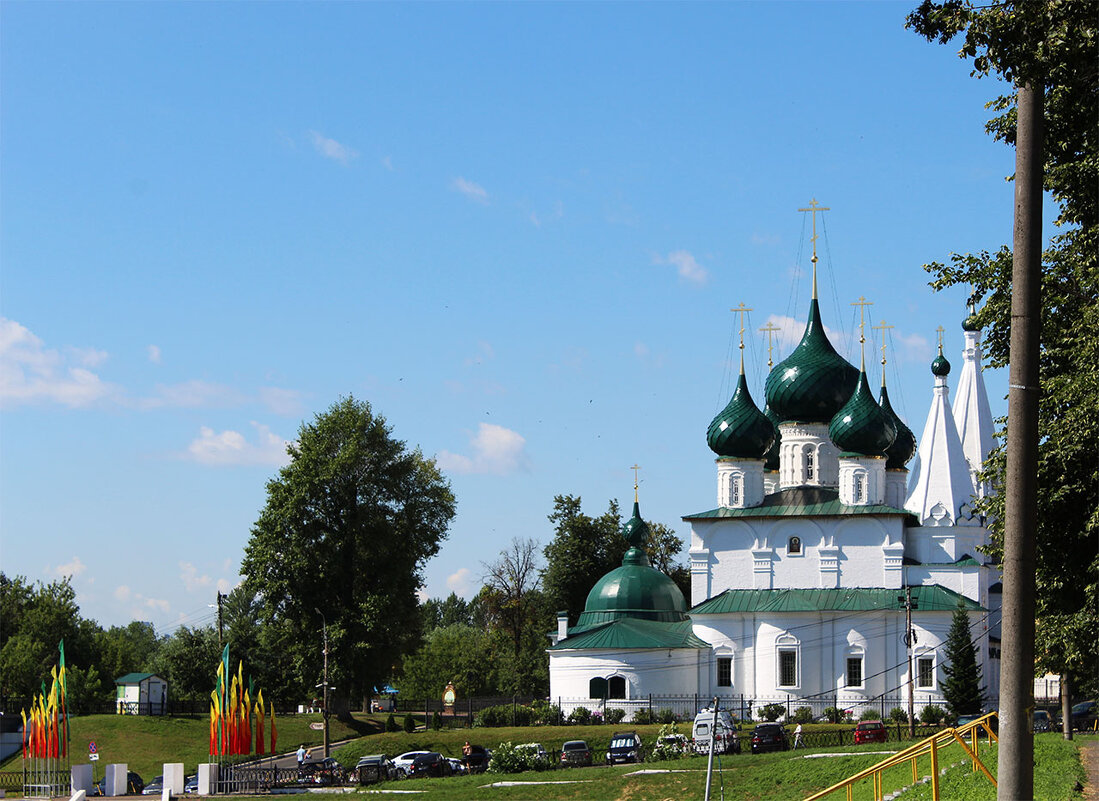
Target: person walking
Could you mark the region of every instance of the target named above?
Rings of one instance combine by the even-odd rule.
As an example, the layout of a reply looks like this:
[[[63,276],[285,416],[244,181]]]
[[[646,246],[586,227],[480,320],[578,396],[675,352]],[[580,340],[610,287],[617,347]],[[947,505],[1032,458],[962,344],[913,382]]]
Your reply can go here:
[[[794,749],[801,747],[805,747],[802,737],[802,733],[803,729],[802,724],[799,722],[796,727],[794,733]]]
[[[300,775],[302,771],[306,753],[305,749],[304,744],[301,744],[297,750],[296,755],[297,762],[299,774]]]

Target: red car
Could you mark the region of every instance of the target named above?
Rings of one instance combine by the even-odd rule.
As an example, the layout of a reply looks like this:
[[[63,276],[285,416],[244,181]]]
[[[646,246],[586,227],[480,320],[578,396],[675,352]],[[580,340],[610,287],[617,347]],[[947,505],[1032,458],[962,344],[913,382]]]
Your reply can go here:
[[[874,743],[885,743],[887,739],[887,731],[884,723],[880,720],[860,722],[857,726],[854,733],[854,738],[855,744]]]

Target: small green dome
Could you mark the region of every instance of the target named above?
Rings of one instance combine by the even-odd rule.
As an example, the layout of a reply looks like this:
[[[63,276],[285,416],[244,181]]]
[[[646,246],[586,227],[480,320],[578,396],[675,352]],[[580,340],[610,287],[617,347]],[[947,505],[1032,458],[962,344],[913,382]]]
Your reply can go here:
[[[668,576],[652,567],[640,545],[648,528],[640,516],[638,504],[635,500],[632,518],[623,526],[623,534],[632,545],[623,558],[622,565],[603,576],[593,587],[587,597],[584,610],[577,622],[577,626],[582,628],[622,618],[631,618],[667,622],[681,622],[687,620],[687,604],[678,586]]]
[[[810,313],[802,339],[793,352],[770,372],[765,385],[766,403],[781,421],[829,423],[852,394],[858,379],[858,370],[837,353],[827,338],[820,316],[818,301],[814,298],[811,302]]]
[[[970,332],[979,331],[980,327],[978,323],[976,314],[972,313],[962,322],[962,330]]]
[[[950,362],[943,356],[941,346],[939,352],[931,365],[931,370],[934,375],[938,377],[945,377],[950,373],[951,367]]]
[[[772,445],[775,438],[775,429],[771,422],[756,406],[748,389],[745,376],[742,372],[732,398],[726,406],[710,423],[707,433],[707,445],[719,456],[762,459]]]
[[[913,433],[897,415],[890,404],[886,387],[882,385],[879,401],[882,409],[891,417],[897,432],[894,442],[886,450],[887,461],[886,465],[887,469],[894,469],[903,468],[908,461],[914,456],[917,448],[917,443]]]
[[[773,442],[768,451],[764,454],[765,462],[765,470],[772,471],[778,471],[780,466],[780,457],[781,435],[779,424],[781,422],[768,405],[764,410],[764,414],[772,424],[775,434]]]
[[[865,372],[860,372],[855,390],[847,402],[831,421],[829,429],[830,438],[841,451],[868,456],[884,456],[896,437],[896,428],[888,414],[878,405],[869,388]]]

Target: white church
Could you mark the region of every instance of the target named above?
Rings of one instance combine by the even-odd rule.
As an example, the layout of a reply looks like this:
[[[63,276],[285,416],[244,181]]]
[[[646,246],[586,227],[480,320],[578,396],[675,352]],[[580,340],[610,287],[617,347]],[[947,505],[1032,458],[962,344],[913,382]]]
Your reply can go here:
[[[993,446],[993,423],[982,375],[980,333],[971,314],[963,324],[965,347],[953,405],[950,400],[950,365],[941,350],[931,365],[931,405],[919,443],[890,406],[883,371],[880,392],[875,399],[865,367],[856,368],[838,354],[826,336],[817,299],[814,252],[813,294],[801,343],[768,373],[763,412],[749,394],[743,364],[733,397],[708,427],[707,442],[716,455],[716,508],[684,516],[690,524],[691,604],[671,580],[651,566],[641,547],[646,532],[637,501],[623,532],[631,546],[619,567],[596,582],[574,627],[562,612],[549,650],[551,698],[565,708],[615,706],[631,711],[674,698],[719,696],[724,707],[766,703],[847,709],[903,707],[912,680],[916,715],[927,704],[942,704],[944,647],[953,612],[960,604],[967,610],[990,705],[998,698],[1000,573],[979,550],[989,536],[983,520],[972,512],[973,498],[985,492],[976,475]],[[906,643],[906,602],[911,598],[912,649]]]

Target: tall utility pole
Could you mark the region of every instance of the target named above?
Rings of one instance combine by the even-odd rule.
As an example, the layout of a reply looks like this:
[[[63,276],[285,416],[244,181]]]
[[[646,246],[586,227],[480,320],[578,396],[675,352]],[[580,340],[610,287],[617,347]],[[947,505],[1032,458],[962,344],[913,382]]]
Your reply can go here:
[[[908,711],[908,726],[910,739],[915,737],[914,698],[913,648],[916,639],[911,617],[912,610],[918,608],[918,602],[913,602],[911,596],[911,587],[905,587],[905,596],[898,596],[898,601],[904,605],[906,612],[906,627],[903,639],[907,648],[908,671],[907,691]]]
[[[713,715],[710,728],[710,737],[708,753],[707,771],[704,796],[704,801],[710,801],[711,795],[713,760],[717,734],[718,716],[718,698],[714,696],[712,705],[713,711]]]
[[[1037,483],[1038,415],[1040,385],[1039,358],[1041,311],[1040,283],[1041,279],[1044,87],[1032,79],[1017,89],[1017,125],[1008,412],[1009,426],[1006,448],[1001,675],[1000,704],[1000,747],[997,798],[1003,801],[1033,799],[1033,742],[1031,720],[1033,703],[1035,584],[1035,542]]]
[[[223,601],[226,596],[218,590],[217,593],[217,619],[219,643],[219,648],[223,646]]]
[[[327,759],[330,755],[329,721],[328,676],[328,649],[326,619],[318,607],[314,609],[322,618],[323,646],[323,703],[322,713],[323,725],[323,744],[324,758]]]

